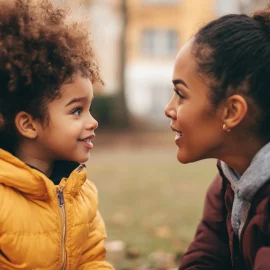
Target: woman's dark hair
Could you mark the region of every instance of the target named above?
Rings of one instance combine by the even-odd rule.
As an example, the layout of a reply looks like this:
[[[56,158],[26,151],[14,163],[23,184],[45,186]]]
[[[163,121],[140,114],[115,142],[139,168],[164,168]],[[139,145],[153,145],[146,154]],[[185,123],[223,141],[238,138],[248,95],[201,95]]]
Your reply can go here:
[[[79,73],[83,76],[90,79],[92,83],[99,82],[103,83],[100,77],[99,69],[86,26],[81,23],[69,20],[67,9],[53,6],[50,0],[10,0],[8,1],[0,0],[0,114],[3,118],[4,122],[0,134],[0,147],[13,152],[17,139],[16,129],[14,125],[14,119],[17,113],[21,111],[26,111],[34,117],[43,121],[47,119],[46,104],[61,95],[59,90],[64,83],[72,80],[75,75]]]
[[[221,17],[209,23],[199,30],[195,36],[193,48],[193,52],[196,58],[198,64],[199,70],[202,74],[210,75],[213,81],[210,97],[212,102],[216,106],[227,97],[233,94],[238,93],[246,97],[249,105],[249,117],[257,122],[255,130],[260,136],[270,139],[270,5],[263,10],[256,12],[253,16],[249,16],[242,14],[234,14]],[[254,115],[259,117],[252,118]]]

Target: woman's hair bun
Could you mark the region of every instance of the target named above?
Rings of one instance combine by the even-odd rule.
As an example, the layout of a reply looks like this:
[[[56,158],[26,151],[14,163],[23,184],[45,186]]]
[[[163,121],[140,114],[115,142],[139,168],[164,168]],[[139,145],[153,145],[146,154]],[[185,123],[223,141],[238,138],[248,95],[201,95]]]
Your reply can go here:
[[[257,11],[253,14],[252,18],[260,23],[265,27],[266,27],[270,28],[270,4],[265,8]]]

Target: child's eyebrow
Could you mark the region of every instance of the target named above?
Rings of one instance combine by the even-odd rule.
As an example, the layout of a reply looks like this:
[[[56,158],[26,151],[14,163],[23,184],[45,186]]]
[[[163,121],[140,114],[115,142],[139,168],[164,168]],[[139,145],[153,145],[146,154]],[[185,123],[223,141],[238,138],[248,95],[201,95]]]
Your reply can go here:
[[[70,102],[69,100],[68,104],[65,105],[65,107],[66,107],[74,103],[83,102],[84,102],[88,99],[85,97],[79,97],[77,98],[73,98]]]

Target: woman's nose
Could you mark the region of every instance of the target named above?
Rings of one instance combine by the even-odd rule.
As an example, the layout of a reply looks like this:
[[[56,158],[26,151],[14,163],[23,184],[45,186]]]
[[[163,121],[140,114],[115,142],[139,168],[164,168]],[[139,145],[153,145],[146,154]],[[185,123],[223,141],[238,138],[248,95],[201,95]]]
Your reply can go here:
[[[176,110],[173,108],[172,103],[172,99],[166,106],[164,110],[165,114],[168,118],[175,119],[176,117]]]

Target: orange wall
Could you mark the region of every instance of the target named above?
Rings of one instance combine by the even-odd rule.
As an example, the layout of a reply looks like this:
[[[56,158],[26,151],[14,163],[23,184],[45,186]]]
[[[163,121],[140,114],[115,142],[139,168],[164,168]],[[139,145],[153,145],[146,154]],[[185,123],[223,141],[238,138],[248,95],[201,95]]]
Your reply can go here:
[[[177,4],[173,5],[147,5],[143,3],[143,0],[127,0],[128,17],[128,21],[126,37],[127,51],[127,60],[130,61],[141,58],[140,47],[141,32],[147,28],[156,28],[160,29],[165,28],[171,28],[176,30],[179,35],[179,47],[186,41],[189,39],[199,26],[215,17],[214,4],[215,0],[179,0]]]

